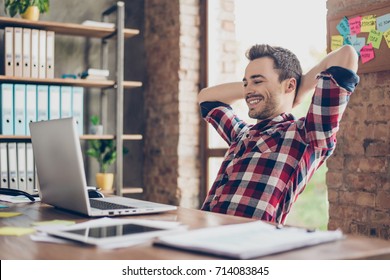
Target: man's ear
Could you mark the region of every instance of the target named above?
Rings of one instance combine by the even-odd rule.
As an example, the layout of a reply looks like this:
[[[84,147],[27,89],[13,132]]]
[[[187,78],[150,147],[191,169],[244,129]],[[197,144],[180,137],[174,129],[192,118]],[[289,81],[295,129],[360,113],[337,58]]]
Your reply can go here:
[[[295,93],[297,89],[297,82],[295,78],[289,78],[291,79],[287,79],[285,84],[285,91],[286,93],[290,93],[294,92]]]

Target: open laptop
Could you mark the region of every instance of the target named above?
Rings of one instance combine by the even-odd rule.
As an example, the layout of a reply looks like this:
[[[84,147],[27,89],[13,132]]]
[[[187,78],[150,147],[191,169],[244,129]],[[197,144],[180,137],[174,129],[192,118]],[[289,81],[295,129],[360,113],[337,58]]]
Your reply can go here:
[[[117,196],[112,196],[101,198],[89,198],[85,174],[84,165],[78,132],[74,117],[54,120],[35,122],[29,124],[33,149],[39,184],[38,188],[41,201],[54,206],[60,208],[83,214],[92,217],[141,214],[162,212],[176,209],[176,206],[167,205],[123,197]]]

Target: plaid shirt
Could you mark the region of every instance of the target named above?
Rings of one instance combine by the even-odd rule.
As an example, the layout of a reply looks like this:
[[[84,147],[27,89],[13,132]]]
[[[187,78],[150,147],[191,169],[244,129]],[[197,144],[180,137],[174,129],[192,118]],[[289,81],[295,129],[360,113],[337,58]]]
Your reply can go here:
[[[248,125],[236,116],[229,105],[219,102],[205,102],[201,104],[202,114],[207,122],[213,125],[217,131],[230,146],[216,178],[203,205],[202,210],[260,219],[273,222],[284,223],[293,203],[304,189],[316,169],[332,154],[336,144],[336,133],[339,128],[339,122],[349,100],[350,92],[339,86],[341,79],[335,80],[336,76],[324,71],[317,76],[318,81],[310,107],[306,117],[297,120],[290,114],[282,114],[272,119],[261,121],[254,125]],[[344,71],[349,71],[358,82],[357,75],[346,69],[340,68]]]

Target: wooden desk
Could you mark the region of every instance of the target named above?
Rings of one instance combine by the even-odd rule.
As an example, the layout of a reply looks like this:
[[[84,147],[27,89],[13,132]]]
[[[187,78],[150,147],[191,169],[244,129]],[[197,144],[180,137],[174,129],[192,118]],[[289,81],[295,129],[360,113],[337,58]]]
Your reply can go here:
[[[0,259],[5,260],[39,259],[43,260],[54,259],[108,259],[117,260],[122,259],[129,260],[134,259],[138,260],[165,259],[171,260],[208,259],[215,259],[215,257],[207,255],[166,248],[148,244],[113,250],[103,250],[92,246],[68,244],[57,244],[37,242],[32,241],[28,235],[18,237],[10,236],[0,236]],[[349,236],[344,240],[333,242],[264,257],[264,259],[314,259],[318,260],[323,259],[390,259],[390,241],[354,236]],[[0,218],[0,226],[30,227],[32,222],[59,219],[74,220],[78,223],[88,220],[84,217],[63,211],[41,203],[33,203],[29,204],[9,204],[9,208],[1,209],[0,211],[14,211],[23,213],[23,215],[10,218]],[[144,215],[129,217],[123,217],[123,219],[133,218],[166,220],[171,221],[178,221],[188,225],[190,229],[216,226],[221,225],[243,223],[252,220],[232,216],[210,213],[192,209],[180,208],[176,211],[172,211],[162,214]]]

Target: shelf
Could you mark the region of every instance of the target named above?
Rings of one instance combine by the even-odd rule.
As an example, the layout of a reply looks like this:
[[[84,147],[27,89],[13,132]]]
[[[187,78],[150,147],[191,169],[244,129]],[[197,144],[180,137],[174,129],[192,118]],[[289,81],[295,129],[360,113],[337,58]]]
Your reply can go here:
[[[104,140],[115,139],[114,135],[107,134],[103,135],[95,135],[85,134],[87,135],[82,135],[80,136],[80,140],[95,140],[93,139],[100,140]],[[0,139],[3,140],[30,140],[31,138],[30,136],[10,135],[0,135]],[[122,136],[123,141],[124,140],[142,140],[143,136],[139,134],[127,134]]]
[[[29,78],[15,77],[0,75],[0,82],[18,83],[37,84],[57,85],[76,86],[84,87],[89,88],[112,88],[116,86],[115,81],[109,80],[97,80],[75,79],[66,79],[56,78],[52,79],[46,78]],[[136,88],[142,86],[142,82],[136,81],[124,81],[123,84],[124,88]]]
[[[8,26],[13,27],[19,27],[32,28],[53,31],[59,34],[65,35],[78,36],[98,38],[103,38],[114,35],[116,31],[115,28],[107,28],[87,26],[81,24],[67,23],[56,22],[48,21],[31,21],[18,18],[0,17],[0,27],[3,28]],[[125,28],[123,33],[125,38],[130,38],[139,34],[139,30],[133,29],[129,29]]]

